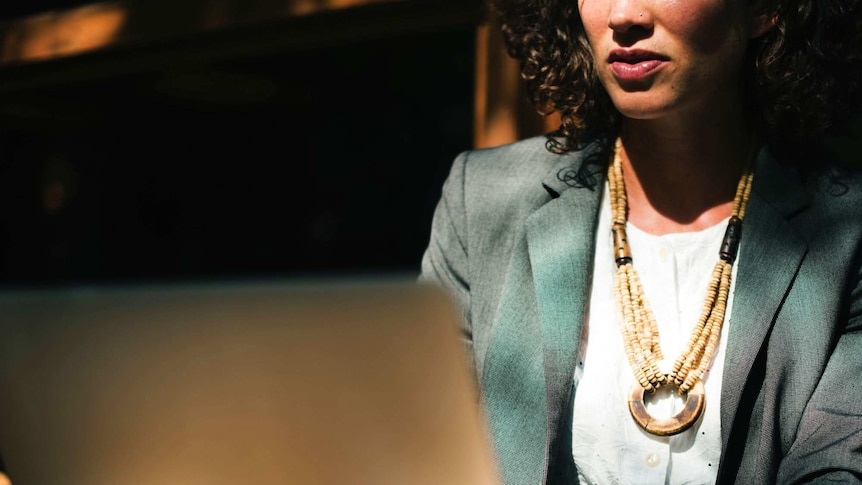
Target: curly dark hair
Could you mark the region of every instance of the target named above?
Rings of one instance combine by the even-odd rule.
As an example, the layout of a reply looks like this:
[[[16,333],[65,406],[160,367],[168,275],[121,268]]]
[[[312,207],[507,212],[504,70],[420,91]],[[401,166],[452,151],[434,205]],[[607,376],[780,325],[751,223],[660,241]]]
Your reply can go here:
[[[751,0],[758,2],[758,12],[775,19],[775,27],[749,44],[744,72],[746,98],[755,123],[772,148],[779,152],[792,153],[802,147],[813,144],[828,130],[841,126],[862,107],[862,0]],[[548,148],[556,153],[571,150],[584,138],[617,132],[621,118],[599,80],[575,1],[547,0],[490,0],[500,20],[509,55],[519,61],[530,100],[541,114],[559,112],[562,122],[558,134],[563,136],[549,138]]]

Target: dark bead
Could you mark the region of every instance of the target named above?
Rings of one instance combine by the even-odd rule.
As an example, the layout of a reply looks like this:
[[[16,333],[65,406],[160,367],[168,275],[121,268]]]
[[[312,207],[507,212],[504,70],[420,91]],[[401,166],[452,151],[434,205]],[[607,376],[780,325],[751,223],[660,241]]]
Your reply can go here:
[[[733,216],[728,223],[728,225],[723,239],[720,251],[720,258],[725,261],[731,264],[735,261],[742,233],[742,222],[738,217]]]

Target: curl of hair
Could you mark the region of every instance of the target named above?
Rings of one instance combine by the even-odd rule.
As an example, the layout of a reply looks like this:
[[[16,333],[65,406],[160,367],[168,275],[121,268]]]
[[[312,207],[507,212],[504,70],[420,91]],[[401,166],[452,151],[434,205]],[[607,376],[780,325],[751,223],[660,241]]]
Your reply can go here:
[[[862,0],[756,0],[759,12],[776,23],[768,33],[750,42],[744,73],[746,100],[758,129],[773,149],[786,154],[797,153],[799,149],[815,143],[827,130],[839,127],[862,108]],[[577,7],[577,2],[554,0],[490,0],[499,18],[509,55],[519,61],[529,99],[541,114],[559,112],[562,122],[559,130],[560,138],[549,138],[548,148],[556,153],[572,150],[587,137],[605,139],[617,132],[621,118],[599,80]]]
[[[805,156],[805,147],[814,144],[825,132],[842,129],[850,118],[862,108],[862,8],[860,0],[771,0],[764,5],[764,12],[775,19],[775,28],[752,43],[748,52],[752,60],[748,65],[747,94],[760,132],[765,136],[774,152],[793,158],[794,153]]]

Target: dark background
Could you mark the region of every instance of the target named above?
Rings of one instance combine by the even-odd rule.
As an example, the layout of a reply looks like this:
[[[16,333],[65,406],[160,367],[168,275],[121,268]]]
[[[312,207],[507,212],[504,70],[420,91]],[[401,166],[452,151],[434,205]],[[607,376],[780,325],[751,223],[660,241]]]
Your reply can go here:
[[[7,1],[0,5],[0,20],[9,20],[41,13],[47,11],[64,9],[87,5],[89,2],[85,0],[20,0],[18,1]]]
[[[369,20],[392,26],[407,15],[406,11],[359,7],[348,12],[317,14],[310,18],[249,29],[213,33],[28,65],[0,67],[0,285],[381,273],[417,273],[441,185],[455,156],[472,145],[475,21],[454,21],[381,32]],[[51,9],[82,5],[87,2],[58,0],[2,6],[2,18],[12,18]],[[329,39],[326,26],[356,25]]]

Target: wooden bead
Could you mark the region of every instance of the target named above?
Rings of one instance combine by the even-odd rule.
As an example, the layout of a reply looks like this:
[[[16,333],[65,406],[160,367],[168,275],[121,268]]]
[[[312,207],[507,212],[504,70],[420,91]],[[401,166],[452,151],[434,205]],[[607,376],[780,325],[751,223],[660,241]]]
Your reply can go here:
[[[632,258],[630,248],[628,242],[625,226],[621,224],[614,224],[612,231],[615,256],[615,262],[619,265],[624,265],[632,262]]]

